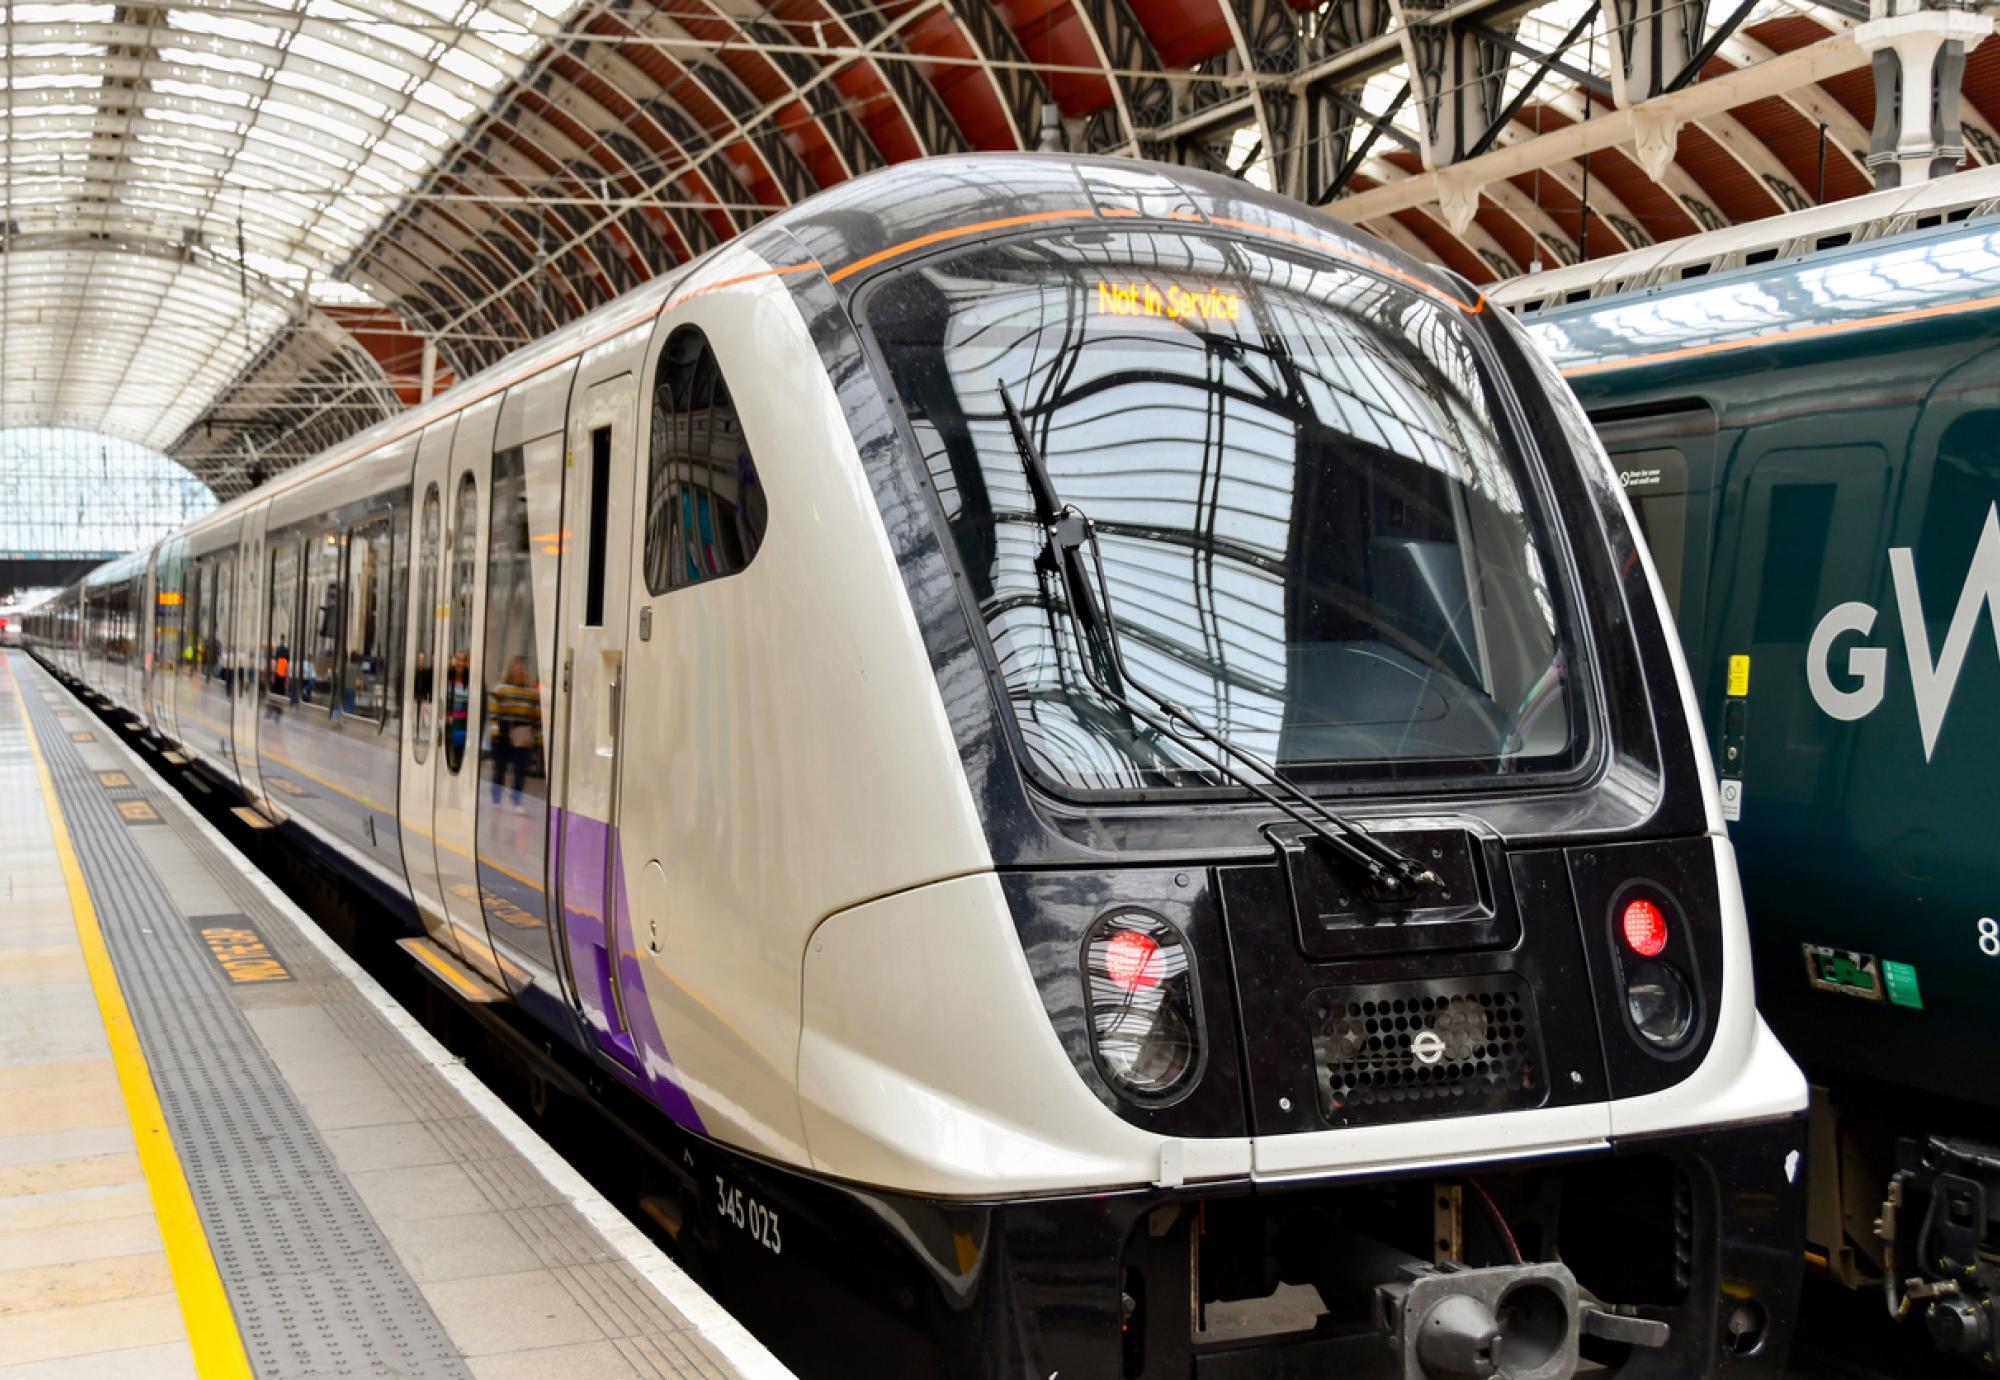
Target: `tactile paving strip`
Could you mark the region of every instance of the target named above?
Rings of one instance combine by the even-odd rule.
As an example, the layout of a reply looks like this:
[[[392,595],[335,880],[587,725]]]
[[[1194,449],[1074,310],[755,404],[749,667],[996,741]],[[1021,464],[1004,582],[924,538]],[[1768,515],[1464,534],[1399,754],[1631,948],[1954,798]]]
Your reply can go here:
[[[636,1373],[651,1380],[727,1380],[735,1371],[671,1305],[663,1301],[568,1204],[554,1201],[546,1183],[511,1148],[491,1124],[470,1110],[366,1003],[330,973],[309,947],[295,944],[278,950],[302,983],[326,982],[320,1005],[348,1041],[361,1050],[491,1204],[506,1209],[516,1233]],[[233,904],[254,919],[268,914],[262,895],[246,876],[224,869],[216,879]],[[190,850],[207,847],[196,828],[175,810],[165,819]]]
[[[154,874],[117,806],[138,798],[163,807],[148,784],[107,792],[48,706],[46,693],[27,698],[91,895],[253,1367],[266,1380],[359,1376],[471,1377],[444,1329],[332,1157],[224,985],[226,981]],[[15,673],[46,690],[48,677],[25,657],[15,657]],[[157,809],[173,829],[187,828],[173,808]]]

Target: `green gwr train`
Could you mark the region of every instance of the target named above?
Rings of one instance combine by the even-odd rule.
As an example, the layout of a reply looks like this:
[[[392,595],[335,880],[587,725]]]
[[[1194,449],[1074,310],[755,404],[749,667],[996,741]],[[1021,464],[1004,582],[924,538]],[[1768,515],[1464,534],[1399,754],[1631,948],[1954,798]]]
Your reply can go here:
[[[1590,412],[1648,540],[1702,700],[1750,910],[1760,1007],[1815,1082],[1807,1258],[1841,1284],[1884,1293],[1893,1312],[1924,1321],[1938,1347],[1993,1372],[2000,1330],[2000,642],[2000,169],[1839,204],[1516,281],[1495,298],[1520,312]]]

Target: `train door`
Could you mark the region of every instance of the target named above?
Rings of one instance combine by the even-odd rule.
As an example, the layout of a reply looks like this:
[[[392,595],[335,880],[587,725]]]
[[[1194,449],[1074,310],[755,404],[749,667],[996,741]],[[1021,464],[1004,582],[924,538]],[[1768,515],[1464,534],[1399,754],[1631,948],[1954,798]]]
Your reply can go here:
[[[556,874],[574,1002],[602,1049],[633,1066],[639,1062],[615,959],[625,946],[619,933],[620,896],[617,799],[629,556],[632,534],[631,494],[635,464],[636,382],[629,371],[592,384],[581,368],[569,413],[568,458],[565,466],[559,624],[563,628],[560,784],[561,807]]]
[[[1777,435],[1732,470],[1722,526],[1723,551],[1709,608],[1712,627],[1709,680],[1698,687],[1705,704],[1722,706],[1710,716],[1718,767],[1725,779],[1741,779],[1746,828],[1753,837],[1776,827],[1786,836],[1784,846],[1810,849],[1816,836],[1807,818],[1839,797],[1849,739],[1813,704],[1806,657],[1817,621],[1828,609],[1852,601],[1877,603],[1885,571],[1883,556],[1893,509],[1889,453],[1885,445],[1855,437],[1852,445],[1816,433]]]
[[[242,526],[242,541],[236,569],[233,627],[228,655],[233,688],[231,717],[233,753],[239,784],[246,799],[261,803],[264,799],[259,762],[257,736],[263,699],[262,672],[267,604],[264,590],[268,572],[266,533],[270,505],[264,502],[245,515]]]
[[[405,707],[399,765],[398,813],[405,873],[415,907],[429,936],[454,953],[458,950],[445,918],[434,837],[435,775],[439,768],[441,733],[438,697],[443,682],[437,668],[443,647],[446,617],[447,501],[452,442],[458,419],[453,415],[433,424],[424,431],[416,452],[412,480],[413,526],[410,554],[404,696]]]
[[[442,640],[436,670],[439,743],[432,760],[435,855],[443,917],[467,962],[502,991],[518,991],[526,974],[506,975],[489,942],[475,858],[480,776],[480,734],[485,723],[482,654],[493,436],[502,398],[498,394],[460,414],[452,440],[448,481],[444,489],[443,607]]]
[[[183,650],[186,645],[185,621],[191,604],[187,538],[181,537],[165,541],[156,549],[154,563],[154,595],[152,603],[154,653],[150,689],[151,724],[156,735],[175,745],[182,740],[176,709],[176,701],[183,670]]]

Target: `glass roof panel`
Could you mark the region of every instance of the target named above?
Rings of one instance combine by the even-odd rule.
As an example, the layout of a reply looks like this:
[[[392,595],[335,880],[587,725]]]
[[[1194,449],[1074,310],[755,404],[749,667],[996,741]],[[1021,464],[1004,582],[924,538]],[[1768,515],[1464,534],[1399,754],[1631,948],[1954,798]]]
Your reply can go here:
[[[371,293],[337,278],[355,249],[412,193],[498,92],[519,75],[551,26],[547,20],[569,13],[576,0],[496,0],[171,0],[145,25],[111,4],[54,2],[0,6],[0,174],[0,220],[15,223],[0,263],[0,427],[77,425],[166,448],[265,345],[312,305],[366,305]],[[116,105],[101,104],[111,82],[119,89]]]

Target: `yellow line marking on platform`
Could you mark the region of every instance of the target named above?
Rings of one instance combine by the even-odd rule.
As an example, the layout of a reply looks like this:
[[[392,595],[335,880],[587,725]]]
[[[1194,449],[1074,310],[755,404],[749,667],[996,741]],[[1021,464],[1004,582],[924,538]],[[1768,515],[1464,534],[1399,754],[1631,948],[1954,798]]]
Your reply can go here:
[[[252,1373],[241,1337],[177,1153],[173,1145],[150,1071],[114,968],[64,819],[53,778],[35,733],[19,680],[8,665],[5,674],[21,711],[24,732],[37,773],[74,920],[146,1180],[197,1370],[204,1380],[251,1380]]]

